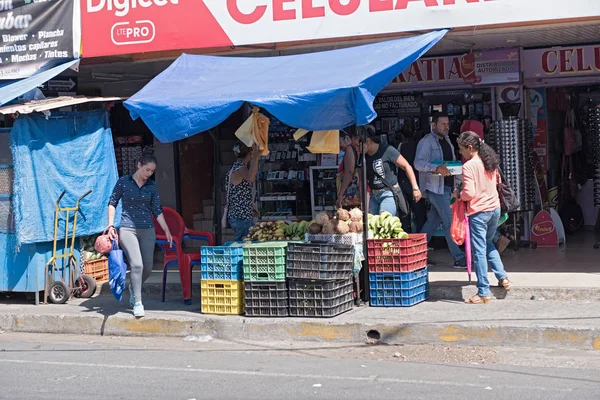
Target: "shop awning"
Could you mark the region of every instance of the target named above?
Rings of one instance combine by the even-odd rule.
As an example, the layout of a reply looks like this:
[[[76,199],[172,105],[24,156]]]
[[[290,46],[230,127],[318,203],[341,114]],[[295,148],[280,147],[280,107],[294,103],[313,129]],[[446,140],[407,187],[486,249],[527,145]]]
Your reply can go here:
[[[246,102],[265,109],[287,125],[312,131],[338,129],[354,124],[363,125],[372,121],[377,115],[373,107],[373,101],[376,95],[397,76],[438,42],[448,30],[442,30],[414,37],[331,51],[280,57],[247,58],[183,55],[141,90],[124,103],[133,119],[141,118],[160,141],[164,143],[176,141],[213,128],[222,122]]]
[[[0,107],[0,114],[7,115],[18,113],[19,114],[28,114],[36,112],[42,112],[91,102],[106,102],[121,101],[125,99],[120,97],[108,97],[64,96],[39,100],[28,101],[21,104],[8,105]]]
[[[0,85],[0,105],[3,105],[42,85],[44,83],[79,63],[79,60],[72,60],[49,69],[40,71],[28,78],[9,83],[2,86]]]

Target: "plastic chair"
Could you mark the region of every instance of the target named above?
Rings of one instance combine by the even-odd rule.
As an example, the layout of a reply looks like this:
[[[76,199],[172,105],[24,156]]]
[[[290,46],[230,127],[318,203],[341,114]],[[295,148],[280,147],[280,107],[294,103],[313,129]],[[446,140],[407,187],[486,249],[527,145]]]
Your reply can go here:
[[[176,265],[179,267],[181,286],[182,284],[182,292],[185,304],[191,304],[191,298],[192,284],[191,273],[193,266],[200,264],[200,253],[196,252],[187,254],[183,252],[183,240],[187,239],[207,241],[210,246],[214,246],[214,235],[210,232],[189,230],[185,225],[182,217],[174,210],[168,207],[163,207],[163,214],[171,232],[173,238],[174,246],[170,247],[165,234],[163,230],[155,219],[155,229],[157,242],[164,254],[162,289],[162,302],[165,302],[166,292],[166,282],[168,269]]]

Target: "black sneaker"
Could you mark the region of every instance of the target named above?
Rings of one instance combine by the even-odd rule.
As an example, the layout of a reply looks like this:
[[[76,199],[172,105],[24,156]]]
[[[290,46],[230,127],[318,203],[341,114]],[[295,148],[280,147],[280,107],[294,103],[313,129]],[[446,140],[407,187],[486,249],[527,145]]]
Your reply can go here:
[[[467,269],[466,260],[466,258],[464,258],[462,259],[454,262],[453,267],[455,269]]]

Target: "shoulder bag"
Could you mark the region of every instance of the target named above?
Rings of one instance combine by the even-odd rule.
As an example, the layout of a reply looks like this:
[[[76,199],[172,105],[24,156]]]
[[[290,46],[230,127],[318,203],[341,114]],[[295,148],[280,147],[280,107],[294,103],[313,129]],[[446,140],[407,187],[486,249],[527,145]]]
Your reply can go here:
[[[397,211],[397,216],[402,219],[408,217],[410,214],[408,203],[399,185],[391,185],[389,181],[382,176],[373,168],[375,174],[377,174],[387,188],[393,193],[396,205]]]

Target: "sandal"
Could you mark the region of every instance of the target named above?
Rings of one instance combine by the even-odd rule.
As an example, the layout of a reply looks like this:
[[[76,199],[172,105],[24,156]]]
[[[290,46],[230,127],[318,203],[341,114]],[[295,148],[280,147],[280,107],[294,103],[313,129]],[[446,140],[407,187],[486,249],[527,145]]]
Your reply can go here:
[[[506,278],[501,279],[498,284],[499,287],[503,287],[506,291],[509,291],[511,288],[511,284],[510,280],[506,277]]]
[[[475,295],[475,296],[472,297],[466,300],[465,299],[465,303],[470,304],[487,304],[491,299],[491,297]]]

